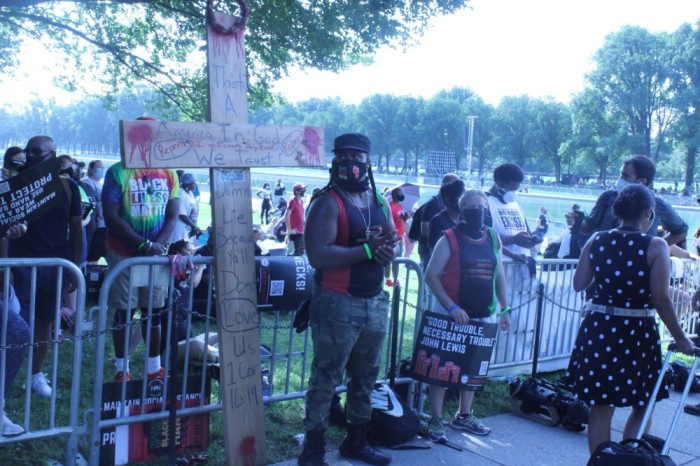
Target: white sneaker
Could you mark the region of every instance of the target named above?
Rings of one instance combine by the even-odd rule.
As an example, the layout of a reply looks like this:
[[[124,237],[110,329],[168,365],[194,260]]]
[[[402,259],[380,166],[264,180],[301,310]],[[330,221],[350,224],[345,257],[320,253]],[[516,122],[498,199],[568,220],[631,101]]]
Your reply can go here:
[[[41,396],[45,397],[50,398],[52,394],[52,389],[49,384],[49,381],[45,373],[38,373],[32,375],[32,386],[35,392]]]
[[[3,413],[1,427],[2,425],[2,436],[15,436],[24,433],[24,428],[21,426],[12,422],[5,413]]]

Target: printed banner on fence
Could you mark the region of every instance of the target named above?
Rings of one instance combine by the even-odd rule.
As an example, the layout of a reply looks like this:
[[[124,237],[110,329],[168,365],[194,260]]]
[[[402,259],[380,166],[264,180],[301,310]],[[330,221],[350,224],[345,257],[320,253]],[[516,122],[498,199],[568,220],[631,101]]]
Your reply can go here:
[[[497,323],[470,322],[465,325],[458,325],[448,316],[431,312],[425,312],[421,321],[408,376],[422,382],[434,385],[462,390],[476,390],[484,385],[498,328]]]
[[[168,454],[169,419],[119,426],[102,430],[100,448],[100,465],[122,465],[130,463],[150,461]],[[142,404],[146,404],[144,413],[161,411],[163,399],[163,379],[148,380],[146,399],[141,400],[142,380],[134,380],[126,382],[125,413],[121,408],[121,383],[103,383],[103,395],[101,419],[114,419],[121,416],[140,415]],[[177,418],[176,433],[176,451],[180,453],[187,451],[203,451],[208,448],[209,430],[209,413]],[[185,407],[199,406],[201,377],[197,375],[188,377],[185,395]],[[183,377],[178,377],[175,387],[169,386],[169,390],[173,388],[177,391],[177,408],[182,407],[182,387]],[[204,404],[208,404],[210,397],[210,378],[206,377]],[[168,403],[166,398],[166,412]]]
[[[3,236],[10,225],[22,221],[30,221],[40,216],[57,205],[63,199],[63,191],[58,174],[59,168],[59,162],[55,157],[27,170],[0,183],[0,234]]]
[[[300,303],[307,297],[311,295],[314,269],[310,265],[306,256],[257,256],[256,261],[257,295],[257,305],[259,310],[285,311],[296,310]]]

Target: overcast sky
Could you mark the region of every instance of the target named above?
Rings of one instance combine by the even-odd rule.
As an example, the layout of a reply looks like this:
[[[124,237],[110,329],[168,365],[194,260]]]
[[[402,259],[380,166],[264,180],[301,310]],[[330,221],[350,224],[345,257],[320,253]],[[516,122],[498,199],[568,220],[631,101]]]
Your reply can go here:
[[[358,66],[339,74],[310,71],[294,71],[291,76],[282,80],[275,88],[293,102],[314,98],[339,97],[346,103],[357,103],[367,96],[375,94],[412,95],[430,97],[438,91],[458,86],[470,88],[490,104],[497,105],[502,97],[526,94],[535,97],[553,96],[557,101],[568,102],[572,95],[582,90],[585,73],[591,69],[591,57],[602,45],[606,36],[626,25],[639,25],[652,32],[673,31],[685,22],[695,24],[700,17],[700,0],[471,0],[471,7],[451,16],[435,18],[418,46],[407,51],[380,50],[373,66]],[[60,104],[76,97],[60,92],[50,85],[51,66],[60,66],[61,62],[51,65],[37,47],[26,51],[23,56],[32,56],[32,60],[24,59],[15,79],[7,79],[5,73],[0,78],[0,105],[22,106],[35,97],[44,100],[55,96]],[[49,63],[46,69],[39,68],[40,63]]]

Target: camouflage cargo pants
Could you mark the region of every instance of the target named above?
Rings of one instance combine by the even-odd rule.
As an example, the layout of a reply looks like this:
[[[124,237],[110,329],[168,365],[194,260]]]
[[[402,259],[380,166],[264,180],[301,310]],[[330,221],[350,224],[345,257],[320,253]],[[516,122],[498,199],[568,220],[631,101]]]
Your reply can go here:
[[[341,384],[344,370],[347,370],[347,419],[350,424],[359,424],[369,422],[371,415],[371,407],[370,396],[379,371],[379,364],[385,335],[388,309],[388,293],[382,292],[373,298],[358,298],[316,288],[310,308],[310,326],[312,333],[314,356],[306,399],[306,415],[304,424],[307,431],[327,428],[331,401],[336,387]]]

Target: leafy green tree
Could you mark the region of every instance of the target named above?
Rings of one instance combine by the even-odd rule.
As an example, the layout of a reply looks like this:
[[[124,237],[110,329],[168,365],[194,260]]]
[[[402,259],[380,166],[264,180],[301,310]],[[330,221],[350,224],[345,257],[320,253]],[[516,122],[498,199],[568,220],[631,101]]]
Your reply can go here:
[[[343,133],[356,131],[355,125],[357,120],[357,109],[355,105],[345,105],[338,97],[326,99],[311,99],[315,107],[312,112],[310,108],[306,116],[305,116],[303,124],[322,127],[324,130],[326,153],[330,154],[332,150],[335,137]]]
[[[668,79],[669,65],[666,52],[667,42],[665,34],[653,34],[640,27],[626,26],[616,33],[611,34],[607,37],[603,46],[595,55],[596,68],[587,76],[588,83],[597,90],[606,108],[606,114],[619,115],[626,121],[627,149],[629,153],[640,153],[658,160],[661,145],[657,144],[656,151],[652,151],[652,138],[655,134],[662,141],[669,121],[674,116],[668,111]]]
[[[486,148],[493,135],[491,131],[494,107],[485,103],[478,95],[474,94],[462,104],[465,124],[468,116],[475,116],[477,117],[474,123],[474,132],[472,138],[472,157],[471,170],[476,171],[479,175],[487,166],[488,161],[487,159],[488,153]],[[469,169],[465,159],[464,170]],[[466,139],[464,142],[466,147]]]
[[[425,128],[423,115],[425,108],[425,98],[409,96],[401,98],[397,115],[397,129],[396,140],[397,148],[404,154],[404,172],[409,174],[409,169],[413,168],[415,176],[418,176],[419,154],[424,150],[423,139]],[[409,163],[409,154],[413,154],[413,160]]]
[[[554,167],[554,173],[556,181],[561,181],[562,163],[564,152],[563,143],[569,139],[571,134],[571,116],[568,107],[551,99],[545,100],[533,100],[531,111],[531,123],[532,129],[529,133],[530,144],[528,144],[533,150],[533,154],[540,162],[539,171],[548,171],[542,166],[543,162]]]
[[[362,100],[357,109],[357,118],[361,126],[372,142],[372,154],[373,162],[377,162],[378,170],[381,171],[384,165],[389,168],[392,155],[396,147],[396,136],[398,132],[398,116],[400,105],[400,98],[392,95],[376,95],[376,94]],[[385,164],[381,161],[384,157]]]
[[[626,122],[620,112],[610,112],[604,97],[597,89],[587,88],[573,99],[571,106],[573,125],[573,148],[579,156],[579,160],[586,162],[593,161],[598,172],[598,179],[601,183],[605,183],[608,168],[619,161],[627,146],[627,139],[625,129]]]
[[[490,143],[489,150],[494,153],[496,158],[495,162],[504,161],[512,161],[524,169],[534,153],[528,146],[531,114],[531,98],[525,95],[517,97],[504,97],[496,109],[493,118],[493,127],[494,137]]]
[[[462,108],[458,102],[448,97],[441,95],[437,95],[426,101],[425,110],[423,116],[425,129],[424,138],[426,150],[449,151],[454,152],[455,156],[455,169],[460,170],[459,160],[464,151],[463,144],[463,126],[465,119]]]
[[[83,0],[5,0],[0,5],[0,65],[9,70],[18,61],[19,35],[38,39],[47,47],[70,58],[70,65],[64,74],[55,76],[69,89],[77,85],[72,73],[97,77],[111,93],[143,82],[152,86],[187,117],[198,120],[203,119],[206,99],[204,60],[201,51],[204,47],[206,0],[117,0],[105,1]],[[314,0],[248,0],[250,15],[247,23],[245,41],[250,101],[253,107],[275,103],[270,93],[271,84],[289,71],[292,66],[338,71],[357,63],[371,61],[371,54],[382,45],[402,46],[411,43],[425,28],[429,19],[436,15],[453,13],[466,5],[468,0],[366,2]],[[240,2],[213,2],[213,9],[241,16]]]
[[[464,124],[467,125],[467,117],[471,116],[475,116],[474,129],[472,140],[472,157],[471,170],[477,172],[479,177],[483,170],[487,168],[491,165],[490,154],[490,144],[493,137],[493,123],[494,107],[486,103],[478,96],[475,94],[462,103],[462,112],[464,116]],[[465,158],[464,169],[469,169]],[[467,144],[467,140],[463,141],[465,147]],[[467,137],[462,135],[463,138]]]
[[[700,146],[700,86],[700,20],[694,28],[689,24],[682,25],[671,37],[669,51],[672,51],[671,64],[671,77],[672,105],[678,113],[678,119],[674,127],[674,132],[680,146],[685,149],[685,170],[684,179],[686,188],[693,186],[696,168],[697,151]]]
[[[21,140],[21,134],[19,131],[19,119],[16,115],[12,114],[6,109],[0,108],[0,121],[3,121],[0,125],[0,141],[3,145],[3,154],[5,149],[15,145],[23,147],[24,141]]]

